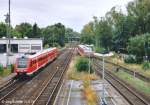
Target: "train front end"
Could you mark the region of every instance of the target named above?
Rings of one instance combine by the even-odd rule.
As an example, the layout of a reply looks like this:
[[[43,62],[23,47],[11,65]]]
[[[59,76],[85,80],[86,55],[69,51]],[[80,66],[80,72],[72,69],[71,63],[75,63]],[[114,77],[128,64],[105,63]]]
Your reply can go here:
[[[27,77],[28,69],[29,59],[27,57],[21,56],[23,57],[17,58],[15,65],[15,71],[17,74],[17,78],[23,78]]]

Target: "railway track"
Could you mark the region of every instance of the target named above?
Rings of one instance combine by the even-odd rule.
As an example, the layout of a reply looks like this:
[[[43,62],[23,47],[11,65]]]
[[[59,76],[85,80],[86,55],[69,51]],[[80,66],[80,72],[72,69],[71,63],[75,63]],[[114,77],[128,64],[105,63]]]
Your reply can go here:
[[[4,84],[3,83],[0,87],[0,92],[5,88],[9,86],[10,85],[15,82],[13,78],[11,79]]]
[[[119,65],[107,60],[105,60],[105,63],[107,63],[112,65],[117,68],[117,67],[121,68],[119,69],[122,70],[132,75],[134,75],[138,78],[146,82],[150,82],[150,77],[147,77],[142,74],[138,72],[135,72],[132,70],[123,66]],[[102,58],[94,56],[94,59],[101,61],[102,61]]]
[[[57,94],[59,88],[62,82],[63,78],[65,72],[68,67],[69,64],[72,57],[72,53],[73,55],[72,50],[68,56],[67,56],[65,60],[59,68],[57,68],[57,70],[52,76],[42,90],[37,97],[33,102],[32,105],[52,105],[54,101]]]
[[[133,90],[122,81],[117,77],[109,71],[105,69],[105,78],[119,93],[130,103],[128,104],[135,105],[150,105],[150,101],[146,98],[140,95],[136,92]],[[97,74],[101,75],[102,73],[102,66],[95,62],[93,62],[93,66],[94,70],[98,73]]]
[[[14,81],[8,82],[5,86],[1,87],[0,88],[0,95],[1,101],[0,99],[0,104],[4,105],[8,104],[5,102],[13,102],[10,104],[16,105],[17,102],[21,102],[21,105],[29,105],[33,104],[35,100],[39,94],[43,87],[45,87],[44,91],[46,89],[46,85],[49,86],[48,83],[49,80],[50,82],[50,79],[55,72],[57,68],[61,68],[61,66],[65,63],[63,62],[68,60],[66,58],[70,52],[71,49],[67,50],[66,50],[65,49],[64,54],[62,50],[61,53],[58,55],[60,55],[53,63],[49,65],[44,68],[46,70],[44,70],[34,77],[30,82],[26,83],[26,81]],[[57,78],[59,74],[57,71]],[[61,72],[61,69],[57,69],[60,70]],[[55,80],[57,79],[56,77]],[[56,93],[55,91],[54,94]],[[53,82],[55,82],[54,80]],[[57,91],[57,88],[56,89]]]
[[[24,81],[15,80],[11,80],[10,82],[0,89],[0,102],[2,103],[7,100],[4,100],[10,95],[14,93],[17,89],[21,87],[26,83],[27,83],[28,80]]]

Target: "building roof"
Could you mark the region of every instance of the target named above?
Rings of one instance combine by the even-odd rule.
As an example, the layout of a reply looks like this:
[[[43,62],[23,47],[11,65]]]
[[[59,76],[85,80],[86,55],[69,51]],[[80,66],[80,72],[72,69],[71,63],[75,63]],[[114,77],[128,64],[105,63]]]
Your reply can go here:
[[[10,38],[10,40],[43,40],[43,38]],[[8,40],[8,38],[0,38],[0,40]]]

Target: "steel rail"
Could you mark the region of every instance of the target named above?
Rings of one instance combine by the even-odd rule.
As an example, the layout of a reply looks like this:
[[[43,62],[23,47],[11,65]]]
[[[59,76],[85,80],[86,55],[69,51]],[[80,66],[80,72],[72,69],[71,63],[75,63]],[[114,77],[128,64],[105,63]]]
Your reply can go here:
[[[150,103],[144,99],[142,98],[144,97],[142,97],[135,92],[128,86],[124,83],[118,78],[110,72],[109,71],[105,69],[105,78],[118,92],[132,105],[150,105]],[[96,63],[94,63],[96,72],[101,75],[101,73],[102,69],[100,65]]]

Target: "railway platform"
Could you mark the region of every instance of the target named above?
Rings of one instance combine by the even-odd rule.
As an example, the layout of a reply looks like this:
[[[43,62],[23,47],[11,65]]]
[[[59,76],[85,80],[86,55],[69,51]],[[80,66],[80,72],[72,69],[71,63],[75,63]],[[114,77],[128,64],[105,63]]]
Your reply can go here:
[[[56,101],[55,99],[54,105],[87,105],[86,101],[83,97],[82,90],[81,92],[82,84],[83,84],[82,81],[68,80],[66,80],[61,87],[59,91],[57,96],[56,97]],[[110,85],[106,80],[104,84],[105,88],[105,97],[107,101],[107,105],[129,105],[127,101]],[[100,105],[100,101],[102,97],[103,89],[103,85],[101,84],[103,84],[102,80],[98,80],[94,81],[91,81],[91,85],[96,92],[99,99],[98,105]]]

